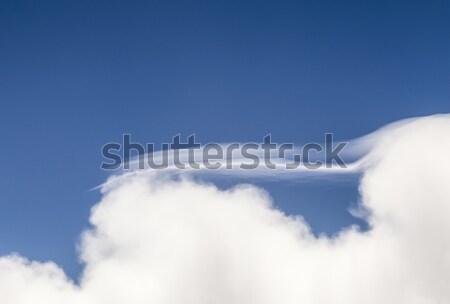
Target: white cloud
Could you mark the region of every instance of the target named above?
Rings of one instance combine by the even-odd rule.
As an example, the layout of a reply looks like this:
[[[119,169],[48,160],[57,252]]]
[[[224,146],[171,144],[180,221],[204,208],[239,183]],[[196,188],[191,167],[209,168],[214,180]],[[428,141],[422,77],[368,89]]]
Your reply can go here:
[[[364,175],[360,185],[361,205],[371,211],[367,214],[371,229],[363,233],[354,228],[347,229],[334,238],[315,238],[301,217],[290,217],[274,209],[267,193],[253,186],[240,186],[227,191],[218,190],[214,185],[198,183],[187,178],[176,180],[162,174],[143,172],[123,176],[103,186],[103,198],[94,208],[91,217],[93,228],[84,234],[80,252],[86,267],[79,286],[72,283],[57,266],[51,263],[30,262],[18,256],[0,257],[0,304],[54,304],[193,303],[318,303],[367,304],[392,303],[419,304],[450,303],[450,163],[450,116],[441,115],[407,121],[382,130],[371,137],[371,151],[363,161]]]

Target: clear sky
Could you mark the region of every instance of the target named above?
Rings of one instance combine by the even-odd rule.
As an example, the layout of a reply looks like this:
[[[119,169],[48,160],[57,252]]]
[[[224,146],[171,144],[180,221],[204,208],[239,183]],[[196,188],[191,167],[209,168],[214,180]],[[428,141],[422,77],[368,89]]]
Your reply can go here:
[[[185,136],[195,133],[200,142],[259,141],[270,132],[275,142],[292,142],[323,141],[324,132],[333,132],[338,140],[354,138],[370,132],[385,124],[402,118],[450,111],[450,3],[443,1],[110,1],[18,1],[2,0],[0,4],[0,124],[2,171],[0,178],[0,255],[16,251],[32,259],[52,260],[60,264],[73,276],[79,271],[74,248],[81,230],[87,226],[90,207],[99,199],[99,193],[88,190],[103,182],[109,174],[100,169],[102,145],[111,141],[120,141],[123,133],[130,133],[135,141],[161,143],[180,133]],[[280,209],[292,214],[302,213],[317,233],[331,234],[352,223],[362,224],[348,214],[347,208],[358,201],[355,178],[336,183],[271,183],[263,185],[272,193]]]

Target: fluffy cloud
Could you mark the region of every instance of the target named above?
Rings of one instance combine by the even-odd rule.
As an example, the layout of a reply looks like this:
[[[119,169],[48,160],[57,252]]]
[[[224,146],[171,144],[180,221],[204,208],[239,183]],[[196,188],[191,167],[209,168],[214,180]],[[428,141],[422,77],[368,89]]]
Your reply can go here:
[[[419,304],[450,303],[450,164],[448,157],[450,150],[450,117],[442,115],[407,121],[384,129],[370,137],[371,150],[361,162],[363,177],[360,185],[361,207],[367,209],[370,231],[362,232],[350,227],[333,238],[315,237],[301,217],[287,216],[274,208],[269,196],[264,190],[246,185],[223,191],[211,184],[196,182],[186,177],[179,179],[146,171],[122,176],[102,186],[103,198],[92,210],[91,221],[93,228],[83,234],[80,251],[85,267],[80,283],[74,285],[55,264],[31,262],[19,256],[0,257],[0,304],[54,304],[193,303],[306,303],[329,304],[392,303]]]

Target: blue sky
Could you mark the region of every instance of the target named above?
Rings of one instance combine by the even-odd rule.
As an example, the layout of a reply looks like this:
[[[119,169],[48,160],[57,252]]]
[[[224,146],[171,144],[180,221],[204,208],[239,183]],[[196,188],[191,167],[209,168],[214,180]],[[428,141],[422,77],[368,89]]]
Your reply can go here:
[[[70,275],[77,275],[79,268],[74,247],[81,230],[87,226],[90,207],[99,199],[99,193],[88,190],[103,182],[109,174],[100,169],[102,145],[111,141],[120,141],[123,133],[130,133],[135,141],[161,143],[180,133],[186,136],[195,133],[200,142],[258,141],[269,132],[276,142],[322,141],[325,132],[333,132],[338,140],[354,138],[368,133],[385,124],[402,118],[450,111],[450,5],[444,1],[251,1],[157,2],[91,1],[0,1],[0,124],[2,171],[0,178],[0,255],[17,251],[33,259],[54,261],[62,265]],[[334,183],[271,183],[263,185],[271,192],[280,208],[291,214],[302,213],[317,232],[332,233],[347,225],[360,222],[349,215],[346,208],[357,201],[356,178]]]

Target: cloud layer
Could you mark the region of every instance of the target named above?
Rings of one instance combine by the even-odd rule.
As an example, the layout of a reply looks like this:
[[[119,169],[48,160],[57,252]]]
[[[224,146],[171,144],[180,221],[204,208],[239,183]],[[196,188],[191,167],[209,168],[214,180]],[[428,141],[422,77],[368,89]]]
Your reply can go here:
[[[197,182],[185,177],[175,179],[168,175],[146,171],[122,176],[102,186],[103,198],[93,209],[90,220],[93,227],[83,234],[80,252],[85,268],[79,284],[72,283],[60,268],[52,263],[31,262],[17,255],[0,257],[0,304],[66,304],[181,303],[185,304],[214,303],[275,303],[360,304],[399,303],[411,304],[450,303],[450,164],[448,157],[450,150],[450,116],[441,115],[411,120],[385,128],[370,137],[370,151],[362,161],[363,177],[360,184],[361,208],[367,209],[370,231],[363,232],[351,227],[332,238],[314,236],[302,217],[287,216],[274,208],[270,196],[263,190],[246,184],[224,191],[211,184]]]

